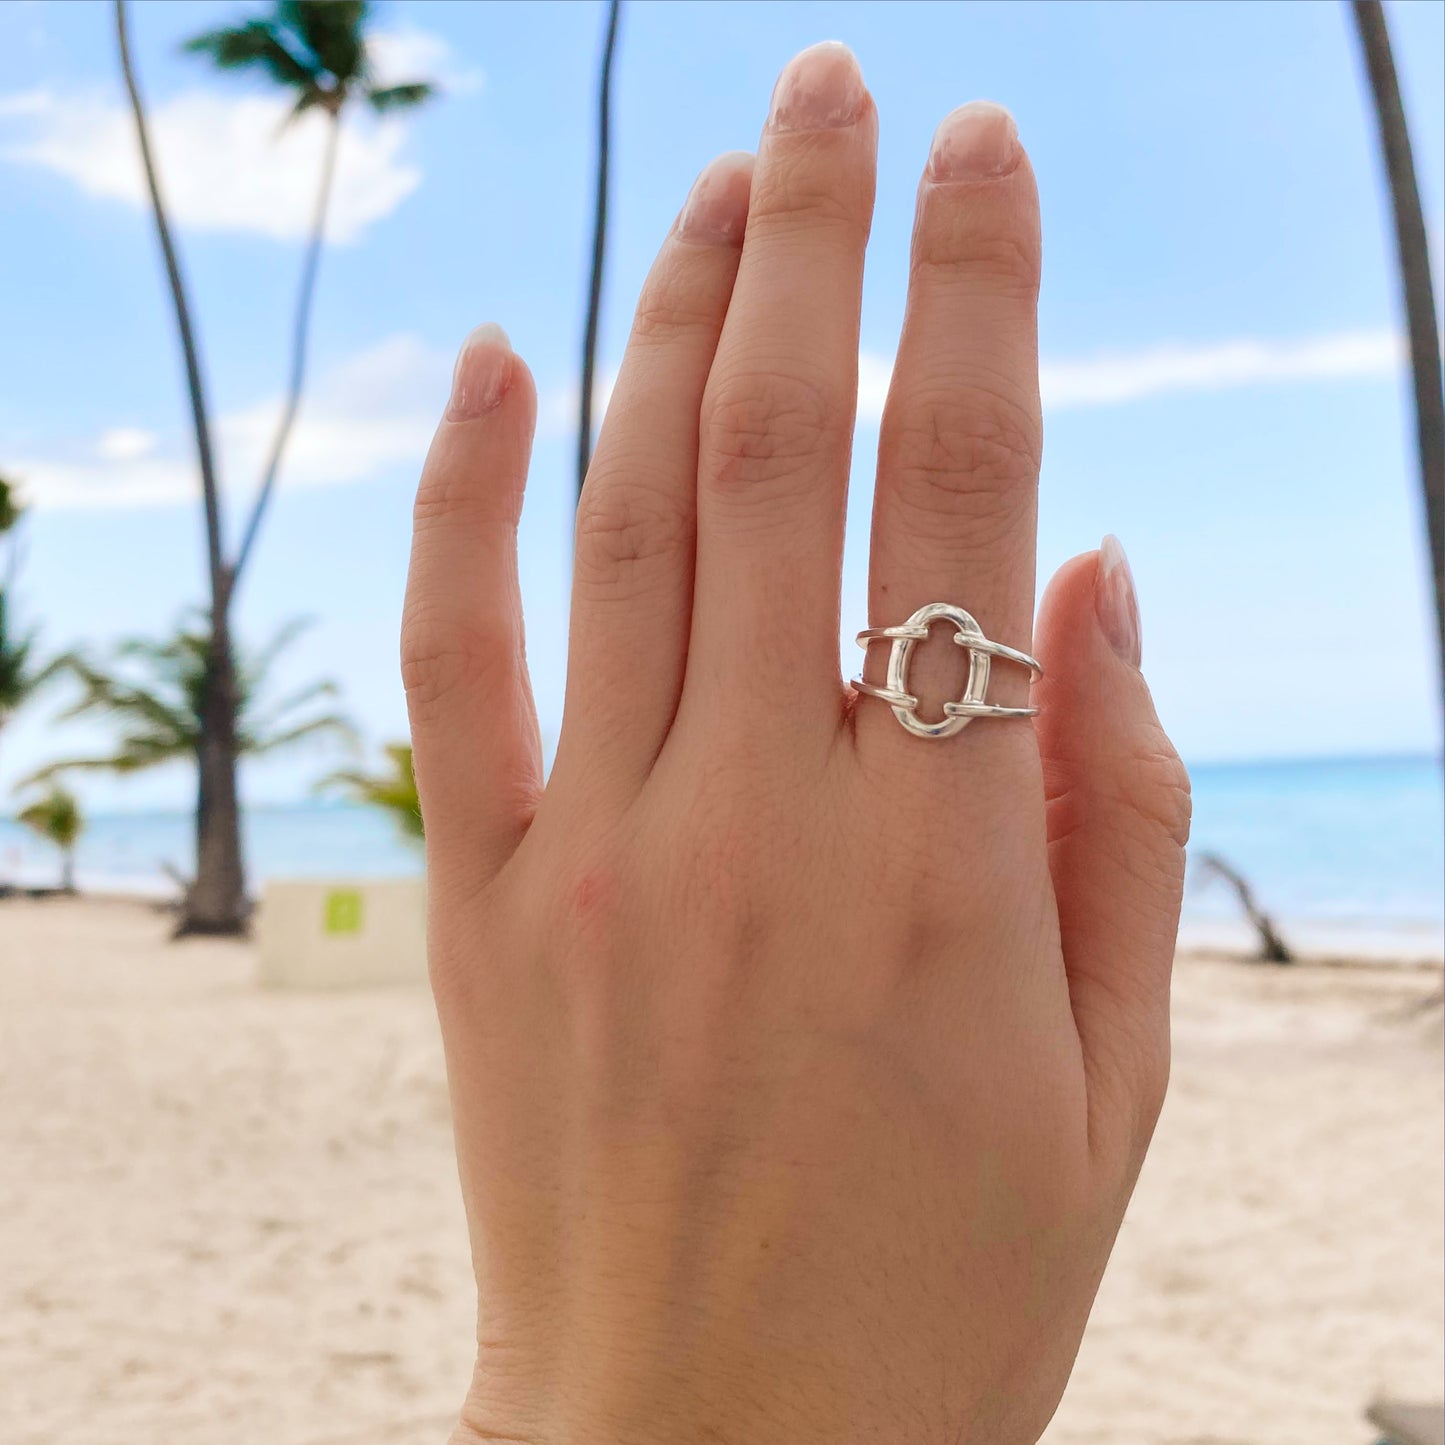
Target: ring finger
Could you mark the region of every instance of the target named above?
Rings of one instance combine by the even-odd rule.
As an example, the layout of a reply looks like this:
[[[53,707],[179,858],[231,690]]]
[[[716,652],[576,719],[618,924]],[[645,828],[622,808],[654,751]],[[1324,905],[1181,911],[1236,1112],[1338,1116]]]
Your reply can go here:
[[[1036,497],[1041,445],[1037,352],[1037,297],[1041,249],[1037,192],[1011,116],[999,106],[979,101],[955,110],[939,127],[919,190],[905,321],[881,428],[870,565],[870,626],[898,626],[923,603],[956,603],[972,614],[990,639],[1027,652],[1030,647],[1036,540]],[[945,695],[957,698],[963,654],[919,646],[910,675],[910,688],[934,713]],[[995,661],[988,701],[1016,707],[1028,699],[1028,672],[1013,662]],[[919,748],[883,705],[865,701],[858,714],[859,736],[886,735],[891,745]],[[869,648],[867,680],[881,683],[888,649],[878,643]],[[993,738],[1029,736],[1016,722],[988,722]]]

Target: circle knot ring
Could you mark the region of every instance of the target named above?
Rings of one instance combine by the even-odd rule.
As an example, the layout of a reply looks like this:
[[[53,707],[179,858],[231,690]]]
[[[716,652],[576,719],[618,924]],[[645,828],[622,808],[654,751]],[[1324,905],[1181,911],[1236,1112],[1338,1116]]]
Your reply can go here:
[[[996,657],[1024,665],[1035,677],[1043,675],[1041,665],[1027,654],[987,639],[977,621],[963,608],[947,603],[932,603],[921,607],[901,626],[865,629],[857,634],[857,641],[865,650],[873,642],[885,640],[891,642],[886,685],[880,687],[856,677],[851,685],[860,693],[889,703],[898,722],[909,732],[924,738],[943,738],[957,733],[976,718],[1022,718],[1037,715],[1038,708],[997,706],[986,701],[992,659]],[[930,624],[941,619],[952,623],[955,629],[954,642],[969,652],[968,677],[962,700],[943,704],[944,717],[936,722],[926,722],[917,715],[918,698],[908,690],[907,666],[915,643],[928,638]]]

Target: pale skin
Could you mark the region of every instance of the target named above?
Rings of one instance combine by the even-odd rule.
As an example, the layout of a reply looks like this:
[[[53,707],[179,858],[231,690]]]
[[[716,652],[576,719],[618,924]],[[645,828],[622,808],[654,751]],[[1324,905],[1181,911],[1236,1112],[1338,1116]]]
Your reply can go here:
[[[1063,566],[1033,619],[1040,421],[1035,330],[1041,244],[1034,178],[1007,113],[978,102],[941,124],[919,187],[907,314],[880,434],[867,626],[892,626],[933,600],[965,606],[992,639],[1036,654],[1046,675],[996,662],[989,700],[1040,708],[1033,720],[980,720],[941,742],[909,736],[884,702],[854,694],[840,673],[840,568],[855,397],[861,274],[873,203],[876,112],[851,54],[828,44],[803,52],[782,74],[756,156],[723,156],[701,175],[650,273],[579,508],[565,721],[546,787],[524,652],[515,541],[537,404],[531,374],[495,326],[472,333],[420,484],[402,649],[428,849],[431,973],[440,1013],[479,1299],[476,1369],[453,1441],[549,1445],[1010,1445],[1037,1440],[1056,1407],[1165,1093],[1169,995],[1189,811],[1187,777],[1157,719],[1140,669],[1139,618],[1127,564],[1113,540]],[[943,624],[916,650],[911,679],[927,718],[961,692],[966,659]],[[873,646],[865,676],[882,682],[887,646]]]

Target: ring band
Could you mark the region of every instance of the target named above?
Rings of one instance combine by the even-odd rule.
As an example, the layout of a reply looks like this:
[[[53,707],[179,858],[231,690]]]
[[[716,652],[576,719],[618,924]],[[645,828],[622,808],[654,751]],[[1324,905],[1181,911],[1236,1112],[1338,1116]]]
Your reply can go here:
[[[992,659],[996,657],[1026,666],[1035,678],[1044,672],[1037,660],[1020,651],[987,639],[977,621],[964,609],[948,603],[930,603],[918,609],[902,626],[866,629],[857,633],[857,641],[865,650],[873,642],[883,640],[891,642],[886,685],[880,687],[856,677],[851,684],[859,693],[889,703],[900,725],[916,736],[935,739],[954,735],[976,718],[1022,718],[1037,715],[1037,707],[1014,708],[989,704],[986,699]],[[954,642],[969,651],[968,679],[962,700],[943,704],[944,717],[936,723],[925,722],[917,716],[918,699],[907,688],[907,666],[914,645],[928,636],[930,624],[938,620],[950,621],[955,627]]]

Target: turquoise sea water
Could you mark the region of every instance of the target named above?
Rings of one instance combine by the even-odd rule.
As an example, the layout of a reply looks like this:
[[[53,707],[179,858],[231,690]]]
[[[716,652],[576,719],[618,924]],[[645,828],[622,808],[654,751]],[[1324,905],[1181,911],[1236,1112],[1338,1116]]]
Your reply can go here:
[[[1207,765],[1191,768],[1195,801],[1192,853],[1219,852],[1250,878],[1260,901],[1306,944],[1347,948],[1379,943],[1385,951],[1438,955],[1445,950],[1445,778],[1438,758],[1392,758]],[[293,806],[252,809],[246,820],[248,863],[256,879],[309,876],[391,876],[421,872],[420,853],[396,836],[386,816],[351,805],[309,802]],[[94,817],[78,852],[81,885],[95,889],[164,893],[169,891],[162,864],[190,871],[190,819],[181,813],[138,813]],[[1237,905],[1228,889],[1191,873],[1185,901],[1185,939],[1242,942]],[[53,854],[12,823],[0,820],[0,881],[52,883],[57,869]]]

